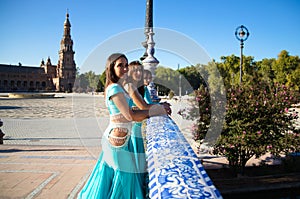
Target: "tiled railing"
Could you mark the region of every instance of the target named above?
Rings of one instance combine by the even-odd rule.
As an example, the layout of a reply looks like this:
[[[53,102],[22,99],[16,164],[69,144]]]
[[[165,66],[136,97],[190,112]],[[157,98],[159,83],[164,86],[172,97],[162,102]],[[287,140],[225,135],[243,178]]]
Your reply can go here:
[[[147,156],[149,176],[149,194],[150,198],[158,199],[171,198],[218,198],[222,198],[219,192],[213,184],[203,167],[200,161],[183,135],[173,120],[168,117],[158,116],[156,117],[152,117],[147,120],[147,124],[145,128],[147,143]]]

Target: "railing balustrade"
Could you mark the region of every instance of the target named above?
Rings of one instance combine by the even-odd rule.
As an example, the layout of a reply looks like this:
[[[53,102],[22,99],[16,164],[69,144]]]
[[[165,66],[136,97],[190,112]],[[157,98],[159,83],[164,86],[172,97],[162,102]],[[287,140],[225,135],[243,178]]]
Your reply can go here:
[[[215,198],[220,199],[222,196],[214,185],[204,169],[199,159],[194,152],[192,148],[183,135],[174,121],[167,116],[158,116],[156,117],[152,117],[147,120],[147,124],[145,128],[147,147],[146,151],[148,164],[149,178],[149,197],[154,199],[175,198]]]

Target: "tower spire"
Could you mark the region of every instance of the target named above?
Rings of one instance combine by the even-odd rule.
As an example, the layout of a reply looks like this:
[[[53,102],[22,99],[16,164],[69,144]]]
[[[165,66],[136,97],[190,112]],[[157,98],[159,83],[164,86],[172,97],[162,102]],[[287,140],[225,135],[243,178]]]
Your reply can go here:
[[[59,58],[57,66],[57,73],[56,75],[58,79],[56,85],[56,89],[60,91],[72,91],[72,88],[74,84],[76,72],[76,66],[74,58],[75,51],[74,53],[73,48],[73,41],[71,38],[71,24],[69,20],[69,13],[67,9],[66,18],[64,24],[64,33],[60,43]]]
[[[70,33],[71,25],[69,19],[69,14],[67,9],[66,18],[66,19],[64,23],[64,36],[67,37],[71,37]]]
[[[60,51],[74,51],[72,50],[73,46],[73,40],[71,38],[71,24],[69,20],[69,14],[67,9],[66,18],[64,24],[64,32],[63,37],[61,41],[61,44]]]

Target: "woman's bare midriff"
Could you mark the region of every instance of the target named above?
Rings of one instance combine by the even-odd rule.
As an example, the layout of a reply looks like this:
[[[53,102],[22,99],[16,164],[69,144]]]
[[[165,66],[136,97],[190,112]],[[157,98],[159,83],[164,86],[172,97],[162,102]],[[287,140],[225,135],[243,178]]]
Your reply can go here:
[[[128,129],[123,127],[115,127],[117,128],[113,128],[109,135],[109,139],[110,143],[114,146],[121,146],[125,143],[128,133]],[[126,123],[130,122],[121,114],[119,114],[110,117],[110,121],[113,123]]]

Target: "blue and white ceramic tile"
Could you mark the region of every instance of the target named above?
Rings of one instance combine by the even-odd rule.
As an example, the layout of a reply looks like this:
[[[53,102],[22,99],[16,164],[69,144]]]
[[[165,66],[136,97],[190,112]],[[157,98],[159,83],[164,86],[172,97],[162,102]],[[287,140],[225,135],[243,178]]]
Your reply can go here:
[[[147,150],[147,154],[149,177],[149,194],[150,198],[157,198],[161,199],[168,198],[189,198],[194,199],[198,198],[221,199],[222,197],[219,192],[213,184],[193,150],[180,131],[178,127],[171,118],[158,116],[160,117],[152,117],[148,119],[146,128]]]

